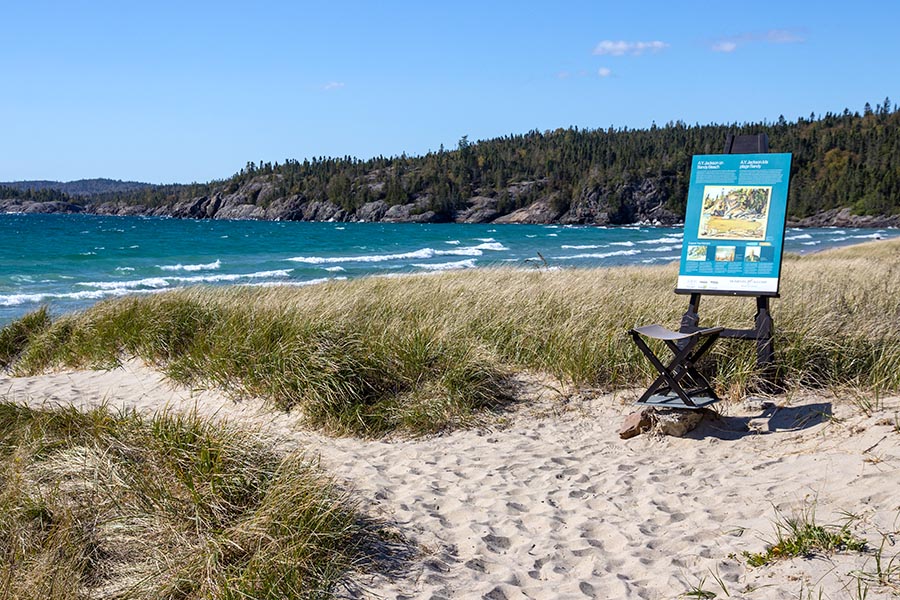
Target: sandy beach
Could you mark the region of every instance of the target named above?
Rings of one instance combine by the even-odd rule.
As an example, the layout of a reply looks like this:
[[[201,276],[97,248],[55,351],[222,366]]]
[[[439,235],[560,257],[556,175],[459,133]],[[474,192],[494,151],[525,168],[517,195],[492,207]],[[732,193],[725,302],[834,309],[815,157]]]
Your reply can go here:
[[[817,524],[840,524],[852,514],[853,530],[876,550],[884,540],[884,560],[900,553],[896,540],[900,526],[900,434],[895,427],[899,398],[883,398],[868,417],[851,396],[810,392],[773,398],[774,408],[733,404],[719,407],[723,417],[706,421],[684,439],[645,435],[623,442],[616,433],[623,417],[632,410],[633,393],[608,394],[576,392],[523,376],[518,406],[482,427],[423,439],[375,441],[327,437],[302,429],[295,414],[270,410],[252,398],[236,402],[216,390],[192,390],[175,386],[159,373],[134,360],[113,371],[76,371],[21,378],[0,377],[0,393],[8,400],[30,404],[127,407],[150,413],[165,409],[192,410],[256,430],[284,450],[302,449],[319,456],[324,467],[354,491],[368,514],[386,522],[410,544],[412,554],[393,575],[356,577],[346,595],[376,598],[675,598],[704,590],[721,598],[858,598],[858,574],[875,570],[873,551],[789,559],[752,569],[741,553],[762,551],[775,537],[774,522],[783,517],[814,510]],[[893,598],[889,589],[869,583],[867,598]]]

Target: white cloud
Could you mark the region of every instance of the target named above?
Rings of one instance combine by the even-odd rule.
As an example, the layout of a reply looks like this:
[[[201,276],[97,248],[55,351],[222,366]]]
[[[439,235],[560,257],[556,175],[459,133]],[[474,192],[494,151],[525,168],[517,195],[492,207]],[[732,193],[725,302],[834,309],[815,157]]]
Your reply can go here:
[[[710,49],[715,52],[731,53],[740,47],[752,43],[768,43],[777,44],[800,43],[805,42],[805,39],[799,32],[785,29],[774,29],[765,32],[761,32],[746,33],[733,36],[725,37],[715,40],[710,44]]]
[[[331,91],[341,89],[345,87],[345,83],[335,81],[331,81],[322,86],[323,91]]]
[[[593,52],[594,55],[605,55],[616,56],[631,55],[638,56],[647,52],[656,53],[669,47],[669,44],[661,41],[639,41],[633,42],[621,40],[617,41],[611,40],[603,40],[597,44]]]
[[[723,40],[713,44],[712,50],[716,52],[730,53],[737,49],[738,45],[736,42]]]
[[[598,72],[599,77],[604,78],[609,77],[612,73],[611,69],[610,69],[606,67],[602,67],[598,70],[597,74]]]

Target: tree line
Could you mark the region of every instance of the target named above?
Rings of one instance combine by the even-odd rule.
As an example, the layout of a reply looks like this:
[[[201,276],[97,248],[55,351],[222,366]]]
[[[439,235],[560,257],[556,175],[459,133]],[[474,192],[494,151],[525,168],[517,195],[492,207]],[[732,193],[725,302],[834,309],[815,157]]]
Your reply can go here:
[[[352,157],[320,157],[280,162],[251,162],[228,179],[202,184],[157,186],[148,189],[98,195],[92,200],[160,206],[215,193],[235,193],[251,182],[270,182],[275,192],[250,200],[265,205],[278,198],[296,196],[308,201],[330,201],[351,212],[370,201],[381,200],[391,205],[420,201],[423,209],[449,214],[464,207],[473,195],[496,198],[501,214],[527,205],[540,197],[549,198],[561,212],[588,190],[602,188],[613,206],[617,200],[615,191],[651,178],[665,191],[666,209],[684,215],[692,154],[720,154],[727,134],[768,134],[771,151],[793,153],[789,214],[800,218],[836,207],[851,207],[855,213],[881,215],[900,212],[900,111],[888,98],[873,108],[868,102],[861,113],[849,110],[787,121],[698,125],[677,121],[644,129],[614,128],[537,131],[474,142],[464,136],[453,150],[441,148],[421,156],[380,156],[365,160]]]

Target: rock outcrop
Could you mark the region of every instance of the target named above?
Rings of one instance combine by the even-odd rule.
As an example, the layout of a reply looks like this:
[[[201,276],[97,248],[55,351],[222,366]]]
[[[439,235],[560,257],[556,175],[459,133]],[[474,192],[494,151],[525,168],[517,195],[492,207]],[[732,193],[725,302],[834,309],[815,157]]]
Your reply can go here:
[[[793,227],[831,227],[854,228],[869,228],[900,227],[900,215],[887,216],[853,215],[850,208],[836,208],[802,219],[789,219],[787,225]]]
[[[344,207],[330,200],[296,195],[282,196],[279,174],[255,177],[242,185],[231,183],[209,194],[162,204],[148,205],[86,198],[77,204],[59,201],[37,201],[18,198],[0,199],[0,213],[79,213],[128,216],[162,216],[197,219],[388,222],[435,223],[439,222],[604,225],[621,225],[635,223],[672,226],[682,222],[682,217],[667,208],[672,182],[662,176],[628,180],[615,185],[585,185],[572,200],[551,189],[547,179],[509,183],[503,190],[484,188],[474,190],[472,196],[454,209],[443,208],[427,194],[414,195],[407,202],[391,204],[387,202],[383,183],[367,183],[368,192],[377,197],[355,209]],[[837,208],[807,218],[788,220],[788,226],[811,227],[900,227],[900,216],[854,216],[848,208]]]
[[[78,213],[84,210],[81,206],[75,204],[59,201],[40,202],[31,200],[9,199],[0,199],[0,212],[5,213],[49,214],[52,213]]]

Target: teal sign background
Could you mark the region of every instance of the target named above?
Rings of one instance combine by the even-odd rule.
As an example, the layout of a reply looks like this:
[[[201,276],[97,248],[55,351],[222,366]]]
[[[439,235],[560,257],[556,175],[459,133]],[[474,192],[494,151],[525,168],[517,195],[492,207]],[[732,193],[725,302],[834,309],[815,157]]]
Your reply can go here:
[[[699,292],[716,294],[777,295],[779,283],[791,160],[791,153],[766,154],[697,155],[693,157],[685,220],[684,237],[677,289],[681,293]]]

